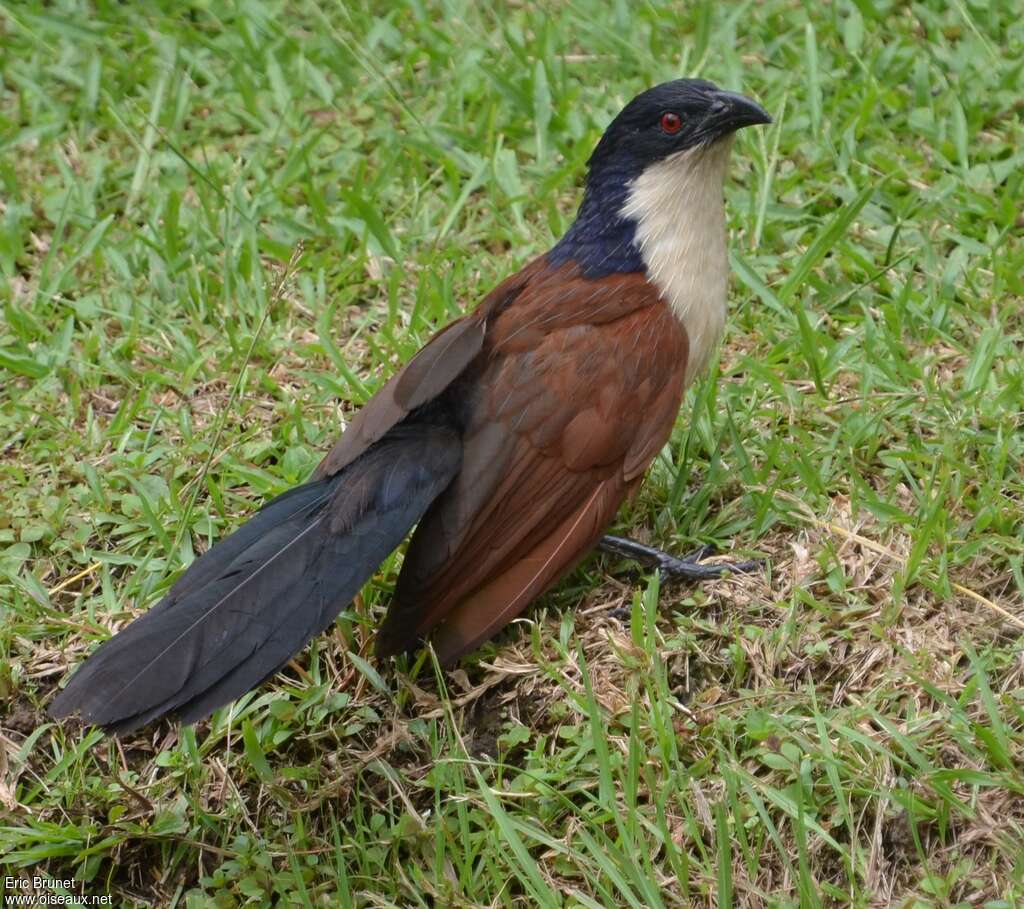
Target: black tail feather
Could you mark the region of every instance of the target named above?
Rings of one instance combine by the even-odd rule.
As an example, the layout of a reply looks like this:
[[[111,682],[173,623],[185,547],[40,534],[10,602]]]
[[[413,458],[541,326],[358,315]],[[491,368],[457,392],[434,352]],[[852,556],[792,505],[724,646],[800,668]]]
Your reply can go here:
[[[101,646],[84,664],[50,706],[51,716],[75,714],[117,733],[129,732],[164,714],[173,712],[184,722],[194,722],[254,687],[281,667],[315,635],[327,628],[455,475],[462,460],[459,436],[447,428],[420,424],[397,427],[336,476],[307,483],[269,502],[252,520],[197,559],[162,601]]]

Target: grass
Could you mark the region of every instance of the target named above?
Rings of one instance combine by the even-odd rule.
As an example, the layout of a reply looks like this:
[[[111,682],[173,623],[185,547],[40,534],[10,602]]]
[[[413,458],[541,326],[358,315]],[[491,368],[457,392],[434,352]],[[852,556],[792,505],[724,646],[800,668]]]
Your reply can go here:
[[[0,4],[0,673],[0,854],[4,876],[75,878],[71,893],[111,894],[114,905],[261,906],[1012,906],[1024,904],[1024,354],[1024,133],[1020,95],[1024,24],[1010,0],[905,3],[561,4],[214,2],[26,2]],[[432,333],[557,237],[571,219],[586,156],[609,117],[639,88],[685,73],[753,94],[777,115],[775,126],[740,138],[728,190],[734,269],[729,328],[717,363],[687,398],[674,436],[615,529],[682,551],[707,542],[770,559],[764,575],[668,590],[595,557],[511,629],[452,673],[439,674],[428,659],[377,665],[367,655],[401,556],[389,558],[354,608],[278,677],[193,730],[159,726],[119,742],[45,718],[45,702],[96,643],[155,601],[185,564],[267,498],[304,478],[351,412]]]

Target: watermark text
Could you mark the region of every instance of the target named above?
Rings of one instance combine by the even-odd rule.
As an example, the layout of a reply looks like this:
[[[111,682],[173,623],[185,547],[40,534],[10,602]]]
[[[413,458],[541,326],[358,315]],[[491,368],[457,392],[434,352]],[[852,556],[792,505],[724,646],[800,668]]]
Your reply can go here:
[[[3,907],[23,906],[27,907],[50,906],[77,907],[90,907],[113,906],[112,894],[88,895],[70,892],[79,889],[78,882],[73,879],[59,879],[39,876],[29,877],[4,876],[4,884]]]

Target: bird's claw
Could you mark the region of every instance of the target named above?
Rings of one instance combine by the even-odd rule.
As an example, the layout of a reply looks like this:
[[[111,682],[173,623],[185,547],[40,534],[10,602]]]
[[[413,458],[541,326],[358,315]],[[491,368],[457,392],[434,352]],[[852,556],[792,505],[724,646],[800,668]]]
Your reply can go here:
[[[726,574],[751,573],[764,567],[763,560],[753,560],[704,564],[703,559],[717,552],[716,546],[709,544],[684,557],[678,557],[629,539],[606,535],[599,543],[599,548],[616,556],[633,560],[652,570],[657,570],[664,578],[672,580],[702,581],[716,579]]]
[[[763,560],[749,560],[738,562],[725,562],[709,564],[702,563],[696,558],[690,557],[678,558],[665,553],[658,560],[657,569],[664,577],[674,580],[702,581],[716,579],[728,574],[740,574],[751,573],[764,567]]]

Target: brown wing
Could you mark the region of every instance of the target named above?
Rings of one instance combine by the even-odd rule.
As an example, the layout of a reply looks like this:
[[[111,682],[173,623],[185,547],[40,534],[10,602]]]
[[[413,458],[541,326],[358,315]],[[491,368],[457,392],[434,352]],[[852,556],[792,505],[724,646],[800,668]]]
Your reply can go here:
[[[487,313],[493,308],[499,308],[516,295],[543,263],[538,258],[495,288],[477,311],[444,327],[359,410],[339,440],[316,468],[313,478],[317,479],[336,474],[381,438],[413,410],[442,393],[472,362],[483,348],[487,324]]]
[[[515,299],[489,309],[487,337],[474,380],[460,474],[425,515],[410,545],[389,614],[378,639],[378,652],[386,654],[410,648],[432,628],[439,657],[450,662],[496,632],[591,549],[671,431],[682,393],[687,353],[686,335],[642,275],[621,275],[590,282],[568,268],[538,272]]]

